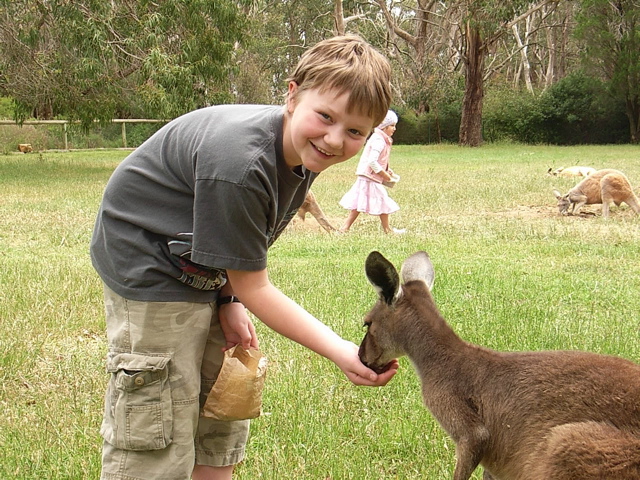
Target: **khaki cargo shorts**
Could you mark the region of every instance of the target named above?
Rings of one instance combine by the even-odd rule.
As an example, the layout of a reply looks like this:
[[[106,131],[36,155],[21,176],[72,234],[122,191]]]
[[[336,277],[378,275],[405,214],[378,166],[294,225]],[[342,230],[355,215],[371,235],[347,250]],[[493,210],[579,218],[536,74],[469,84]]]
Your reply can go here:
[[[104,437],[101,480],[185,480],[190,478],[194,465],[228,466],[240,462],[243,458],[249,430],[249,420],[222,422],[200,416],[200,410],[220,370],[223,357],[221,349],[225,342],[219,323],[215,304],[178,302],[143,302],[127,300],[105,286],[105,304],[108,343],[107,370],[111,374],[105,398],[105,410],[100,434]]]

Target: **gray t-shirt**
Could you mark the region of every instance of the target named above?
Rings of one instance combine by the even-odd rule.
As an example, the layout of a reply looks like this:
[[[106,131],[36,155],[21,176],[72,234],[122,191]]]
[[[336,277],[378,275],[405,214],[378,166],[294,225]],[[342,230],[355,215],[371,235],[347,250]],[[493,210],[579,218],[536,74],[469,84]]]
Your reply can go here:
[[[253,271],[267,268],[267,250],[295,214],[317,174],[300,167],[293,170],[286,165],[282,150],[283,106],[227,105],[204,108],[191,112],[168,123],[125,159],[115,170],[106,187],[94,230],[91,246],[92,262],[104,282],[119,295],[133,300],[209,302],[216,299],[216,292],[226,281],[225,269]]]

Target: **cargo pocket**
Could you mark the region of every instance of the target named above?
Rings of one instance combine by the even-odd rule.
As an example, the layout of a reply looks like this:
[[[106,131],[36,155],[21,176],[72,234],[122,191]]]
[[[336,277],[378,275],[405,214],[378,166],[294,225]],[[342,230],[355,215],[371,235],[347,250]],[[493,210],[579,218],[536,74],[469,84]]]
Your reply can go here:
[[[107,371],[112,374],[105,399],[105,412],[100,432],[105,440],[119,449],[144,451],[164,449],[172,442],[173,428],[172,399],[168,375],[168,363],[170,358],[127,353],[118,353],[110,352],[107,358]]]

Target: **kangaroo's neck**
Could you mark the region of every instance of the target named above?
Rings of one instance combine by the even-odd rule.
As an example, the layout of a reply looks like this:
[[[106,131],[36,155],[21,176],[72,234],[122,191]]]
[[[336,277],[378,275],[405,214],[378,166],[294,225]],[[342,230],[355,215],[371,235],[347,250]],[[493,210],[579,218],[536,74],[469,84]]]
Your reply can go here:
[[[413,296],[411,304],[407,306],[407,313],[404,317],[405,325],[401,328],[403,332],[402,337],[396,339],[412,362],[423,382],[452,375],[454,372],[458,374],[473,366],[467,365],[474,362],[469,355],[470,350],[478,350],[475,346],[469,344],[461,339],[446,322],[436,307],[429,294],[419,297]]]

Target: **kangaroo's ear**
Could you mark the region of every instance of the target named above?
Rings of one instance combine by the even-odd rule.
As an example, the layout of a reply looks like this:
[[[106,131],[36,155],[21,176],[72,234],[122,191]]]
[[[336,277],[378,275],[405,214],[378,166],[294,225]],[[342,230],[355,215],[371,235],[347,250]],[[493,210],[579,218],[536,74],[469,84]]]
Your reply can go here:
[[[432,290],[435,279],[435,270],[428,254],[423,251],[419,251],[407,258],[403,264],[401,270],[401,276],[404,283],[415,280],[423,281],[427,286],[429,290]]]
[[[383,301],[391,306],[397,299],[400,293],[400,283],[398,273],[396,269],[383,255],[376,251],[372,251],[367,257],[365,265],[365,272],[369,281],[374,287]]]
[[[558,199],[559,199],[563,196],[562,195],[559,191],[554,189],[553,192],[554,196]]]

